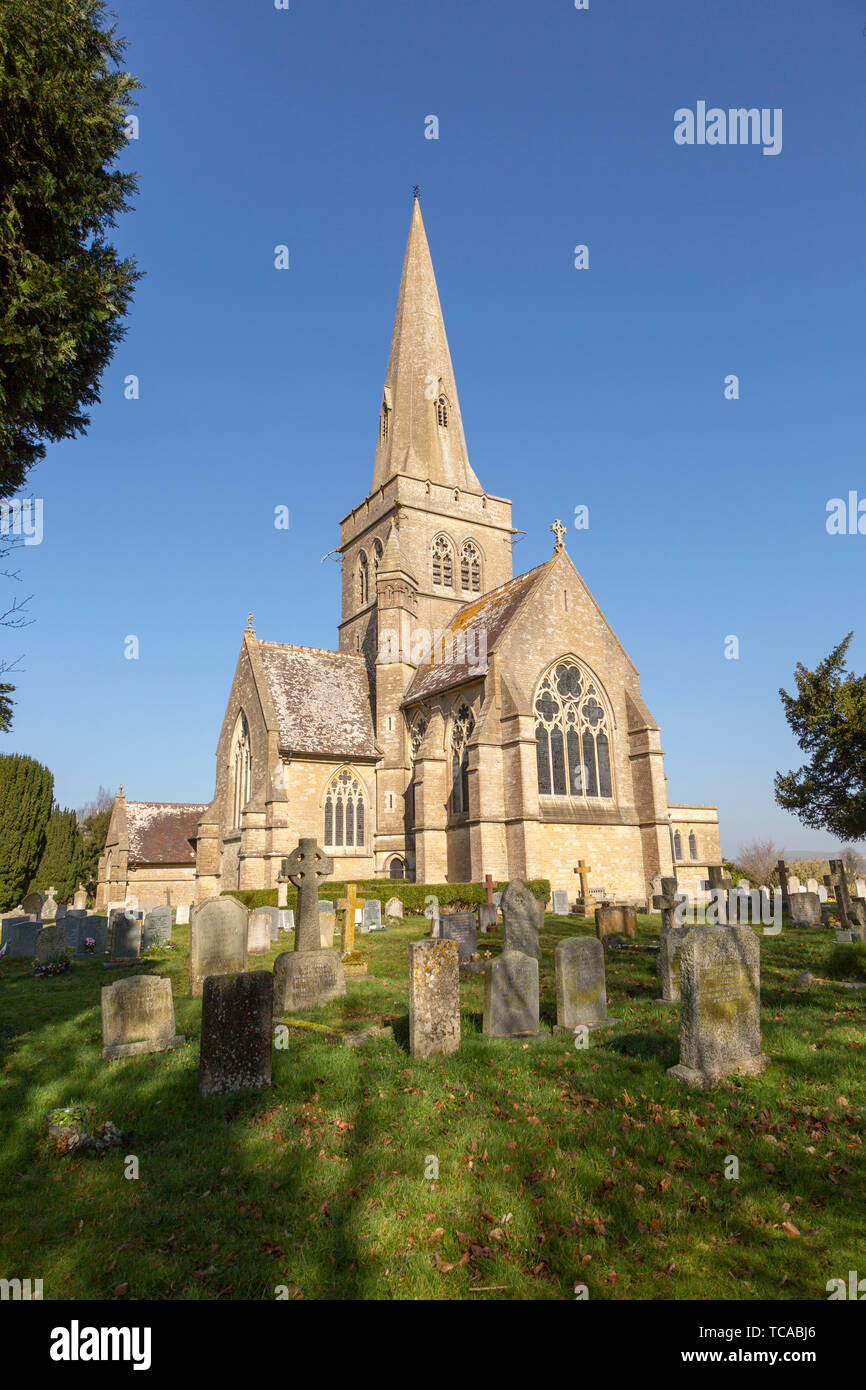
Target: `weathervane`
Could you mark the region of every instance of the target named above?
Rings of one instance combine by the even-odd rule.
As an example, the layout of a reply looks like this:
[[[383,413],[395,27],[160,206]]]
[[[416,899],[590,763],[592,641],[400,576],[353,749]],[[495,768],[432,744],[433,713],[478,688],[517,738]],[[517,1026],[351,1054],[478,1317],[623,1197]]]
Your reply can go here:
[[[413,189],[413,199],[416,201],[420,201],[420,187],[416,184]]]

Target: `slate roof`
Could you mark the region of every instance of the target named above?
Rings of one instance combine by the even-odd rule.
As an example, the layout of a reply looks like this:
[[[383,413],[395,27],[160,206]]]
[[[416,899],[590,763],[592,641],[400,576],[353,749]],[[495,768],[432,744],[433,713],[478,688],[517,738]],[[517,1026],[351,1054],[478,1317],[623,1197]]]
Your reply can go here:
[[[380,754],[376,748],[366,664],[364,656],[323,649],[259,641],[259,652],[277,715],[281,752],[343,758],[363,757],[378,758]]]
[[[512,579],[480,599],[462,606],[457,612],[434,650],[434,659],[419,666],[402,701],[406,705],[484,675],[487,670],[487,654],[496,649],[496,643],[528,597],[542,573],[551,564],[549,560],[531,570]]]
[[[198,824],[208,804],[129,802],[125,806],[126,812],[130,862],[138,864],[195,864],[195,852],[191,841],[197,834]]]

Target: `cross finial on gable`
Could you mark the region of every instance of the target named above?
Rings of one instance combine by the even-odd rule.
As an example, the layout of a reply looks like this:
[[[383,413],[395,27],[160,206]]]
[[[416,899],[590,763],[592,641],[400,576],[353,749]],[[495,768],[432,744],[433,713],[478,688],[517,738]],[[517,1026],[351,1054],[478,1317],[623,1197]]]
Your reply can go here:
[[[247,631],[253,631],[253,616],[251,612],[248,614],[248,618]]]
[[[556,538],[554,550],[554,553],[560,553],[564,548],[563,537],[566,533],[567,527],[557,518],[550,527],[551,532],[553,532]]]

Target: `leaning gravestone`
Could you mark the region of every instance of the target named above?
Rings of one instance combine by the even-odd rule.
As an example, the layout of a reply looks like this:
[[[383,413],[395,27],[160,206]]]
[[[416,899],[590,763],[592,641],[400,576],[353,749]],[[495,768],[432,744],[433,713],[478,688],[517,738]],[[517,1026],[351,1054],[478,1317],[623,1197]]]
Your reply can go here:
[[[567,890],[553,890],[552,895],[552,913],[558,915],[567,915],[569,911],[569,907],[568,894]]]
[[[479,931],[484,934],[490,930],[495,928],[497,923],[497,908],[492,902],[489,904],[485,902],[478,905],[478,915]]]
[[[385,915],[400,918],[404,917],[404,908],[401,900],[396,897],[392,897],[387,902],[385,906]]]
[[[382,924],[381,902],[377,899],[368,899],[364,902],[362,921],[360,931],[364,933],[380,928]]]
[[[805,892],[800,892],[789,895],[789,908],[792,924],[798,926],[822,926],[821,902],[817,893]]]
[[[507,885],[502,897],[503,935],[503,952],[521,951],[537,961],[541,958],[538,934],[544,920],[544,903],[535,898],[528,886],[516,878]]]
[[[409,1040],[411,1054],[423,1057],[456,1052],[460,1043],[460,996],[458,950],[456,941],[423,939],[409,943],[410,988],[409,1003]]]
[[[523,951],[508,949],[489,962],[485,971],[484,986],[483,1032],[487,1037],[539,1036],[539,973],[537,959]]]
[[[39,892],[35,891],[28,894],[23,900],[21,905],[25,914],[30,915],[40,918],[45,900]]]
[[[270,1086],[271,1080],[274,976],[268,971],[210,975],[203,979],[199,1079],[199,1090],[203,1095]],[[244,946],[246,941],[246,921],[244,923]]]
[[[141,948],[144,952],[152,947],[159,947],[171,942],[172,929],[171,910],[168,906],[160,906],[151,910],[144,919],[142,929]]]
[[[103,1043],[102,1056],[105,1060],[173,1049],[182,1045],[186,1038],[176,1033],[171,984],[169,979],[151,975],[129,977],[101,989],[101,1010]]]
[[[271,927],[270,918],[259,910],[254,910],[249,913],[248,924],[247,951],[249,956],[257,954],[265,954],[269,952],[271,944]]]
[[[247,934],[247,910],[238,900],[231,897],[213,897],[198,905],[191,915],[190,932],[190,992],[193,997],[202,995],[204,978],[211,975],[223,976],[246,971],[248,963]]]
[[[76,956],[101,955],[107,954],[108,920],[106,916],[94,915],[86,918],[79,928],[78,940],[75,952]],[[94,946],[92,950],[88,950],[86,944],[87,940],[93,940]]]
[[[31,921],[29,917],[7,918],[2,923],[2,947],[6,948],[7,959],[29,959],[34,957],[37,936],[42,929],[38,921]]]
[[[471,912],[443,914],[440,918],[440,939],[456,941],[458,948],[459,965],[463,966],[469,963],[477,948],[477,936],[475,915]]]
[[[691,927],[675,927],[661,931],[657,968],[661,986],[661,1002],[670,1003],[680,1003],[681,954],[683,946]]]
[[[557,1023],[554,1031],[572,1033],[579,1026],[593,1028],[614,1024],[619,1020],[608,1016],[605,979],[604,949],[599,939],[587,936],[561,939],[555,950]]]
[[[138,959],[141,948],[142,928],[140,920],[122,916],[115,920],[112,931],[112,946],[111,957],[113,961]]]
[[[690,931],[681,951],[680,1063],[668,1070],[668,1074],[689,1086],[710,1089],[726,1075],[761,1075],[768,1061],[760,1052],[760,948],[758,935],[749,927],[700,927]]]
[[[53,956],[65,953],[67,946],[65,926],[61,924],[52,926],[44,927],[36,933],[33,955],[34,959],[37,963],[44,964]]]
[[[298,918],[293,951],[280,954],[274,963],[274,1007],[276,1014],[319,1006],[346,992],[345,971],[338,951],[321,949],[321,915],[317,886],[333,871],[333,860],[320,849],[313,837],[301,838],[298,846],[288,858],[282,861],[282,874],[298,888]]]

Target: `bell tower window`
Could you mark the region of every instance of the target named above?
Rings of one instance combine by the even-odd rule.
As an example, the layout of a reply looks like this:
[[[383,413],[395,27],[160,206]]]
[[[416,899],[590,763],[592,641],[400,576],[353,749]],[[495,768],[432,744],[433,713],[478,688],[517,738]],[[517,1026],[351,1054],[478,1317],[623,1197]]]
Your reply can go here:
[[[464,592],[481,593],[481,569],[479,551],[472,541],[466,541],[461,550],[461,588]]]
[[[448,416],[449,404],[446,396],[442,393],[438,398],[436,403],[437,417],[437,422],[440,428],[448,428]]]
[[[434,587],[453,589],[453,556],[452,547],[446,537],[440,536],[434,541],[432,553],[432,574]]]

